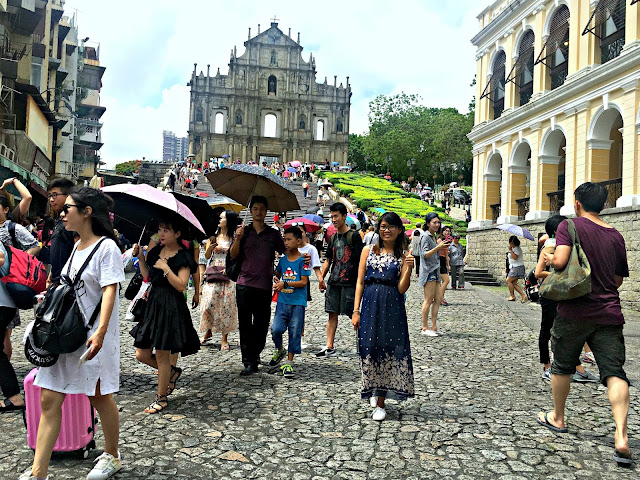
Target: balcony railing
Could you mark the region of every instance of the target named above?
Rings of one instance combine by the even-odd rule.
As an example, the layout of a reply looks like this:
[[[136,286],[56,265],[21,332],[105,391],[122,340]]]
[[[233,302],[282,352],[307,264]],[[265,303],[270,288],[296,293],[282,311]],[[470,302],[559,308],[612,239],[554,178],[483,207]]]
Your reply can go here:
[[[549,210],[552,215],[556,215],[560,213],[560,209],[564,206],[564,189],[559,191],[551,192],[547,194],[550,203]]]
[[[498,222],[497,221],[501,214],[501,204],[500,203],[496,204],[490,205],[490,207],[492,211],[492,221],[494,224]]]
[[[605,203],[604,208],[615,208],[617,200],[622,196],[622,177],[617,179],[610,180],[603,182],[598,182],[599,185],[603,185],[607,189],[608,195],[607,200]]]
[[[516,202],[518,206],[518,220],[525,220],[526,214],[529,213],[530,209],[530,198],[525,198],[521,199],[516,199]]]

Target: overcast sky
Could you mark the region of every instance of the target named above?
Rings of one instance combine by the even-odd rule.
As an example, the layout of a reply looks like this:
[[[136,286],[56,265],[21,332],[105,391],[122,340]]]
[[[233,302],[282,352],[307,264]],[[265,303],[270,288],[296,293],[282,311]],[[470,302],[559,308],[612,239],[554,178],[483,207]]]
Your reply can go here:
[[[106,67],[100,101],[107,109],[104,115],[102,158],[110,168],[123,161],[139,158],[160,159],[162,155],[162,130],[172,130],[179,136],[186,136],[188,127],[189,95],[188,82],[195,62],[204,73],[209,63],[213,75],[219,67],[222,74],[227,74],[230,50],[237,46],[239,55],[243,54],[249,26],[253,37],[257,34],[257,24],[264,32],[275,14],[279,20],[279,27],[286,35],[290,27],[294,40],[300,31],[304,59],[312,52],[316,58],[317,82],[323,83],[325,75],[332,84],[334,74],[344,84],[348,75],[352,86],[351,134],[367,131],[368,103],[379,94],[391,95],[402,91],[421,95],[423,104],[432,107],[454,107],[465,113],[474,92],[470,85],[475,73],[475,50],[469,40],[478,30],[476,17],[488,2],[484,0],[362,0],[309,2],[291,1],[254,1],[184,0],[180,2],[165,0],[67,0],[64,10],[68,16],[76,12],[80,38],[90,37],[89,43],[100,42],[100,63]]]

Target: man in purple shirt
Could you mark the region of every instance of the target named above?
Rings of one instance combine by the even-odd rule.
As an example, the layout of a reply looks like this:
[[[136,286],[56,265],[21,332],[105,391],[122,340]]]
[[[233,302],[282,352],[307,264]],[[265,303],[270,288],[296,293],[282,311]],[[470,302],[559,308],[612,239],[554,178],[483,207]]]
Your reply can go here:
[[[264,225],[268,207],[267,198],[260,196],[253,196],[249,207],[253,222],[247,226],[242,225],[237,228],[234,241],[230,250],[231,257],[235,259],[241,252],[241,239],[246,236],[242,246],[243,258],[239,275],[236,285],[236,293],[242,361],[245,368],[241,371],[241,375],[249,375],[258,371],[258,367],[260,355],[265,346],[270,321],[273,279],[273,267],[276,253],[284,253],[284,243],[279,231]]]
[[[566,433],[564,413],[572,376],[578,364],[583,343],[587,342],[592,349],[599,369],[601,382],[607,387],[616,429],[614,458],[618,464],[630,465],[631,461],[627,430],[627,419],[629,408],[629,382],[623,368],[625,361],[625,349],[623,333],[624,318],[622,314],[618,289],[629,274],[624,238],[617,230],[600,219],[599,215],[609,194],[604,186],[588,182],[575,189],[575,207],[577,218],[573,219],[581,246],[589,261],[591,268],[591,292],[585,296],[572,300],[558,302],[557,315],[551,333],[554,358],[551,368],[554,411],[539,413],[537,419],[540,424],[558,433]],[[556,249],[553,255],[545,253],[545,262],[560,271],[567,266],[572,247],[566,220],[558,228],[556,236]]]

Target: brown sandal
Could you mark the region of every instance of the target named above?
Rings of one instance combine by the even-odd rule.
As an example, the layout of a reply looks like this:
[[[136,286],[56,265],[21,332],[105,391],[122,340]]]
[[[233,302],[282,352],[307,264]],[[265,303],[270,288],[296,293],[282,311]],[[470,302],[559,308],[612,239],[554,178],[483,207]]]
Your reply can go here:
[[[167,395],[170,395],[176,388],[177,381],[178,381],[182,374],[183,370],[180,368],[171,366],[171,370],[172,374],[170,378],[169,385],[167,389]]]
[[[148,414],[155,414],[159,413],[168,407],[168,400],[166,395],[162,395],[156,394],[155,400],[146,408],[144,412]]]

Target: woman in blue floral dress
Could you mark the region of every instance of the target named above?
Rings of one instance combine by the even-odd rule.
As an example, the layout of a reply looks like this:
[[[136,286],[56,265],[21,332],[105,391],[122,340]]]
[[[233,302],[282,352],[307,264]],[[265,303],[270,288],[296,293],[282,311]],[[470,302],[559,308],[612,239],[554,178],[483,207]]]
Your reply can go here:
[[[372,416],[373,420],[382,421],[386,417],[385,398],[392,398],[401,401],[414,396],[414,384],[407,318],[403,296],[409,287],[414,260],[411,255],[405,254],[406,238],[401,218],[393,212],[387,212],[380,219],[377,232],[379,236],[379,243],[364,248],[361,257],[352,320],[353,327],[358,331],[360,361],[362,373],[362,398],[369,398],[374,411]]]

